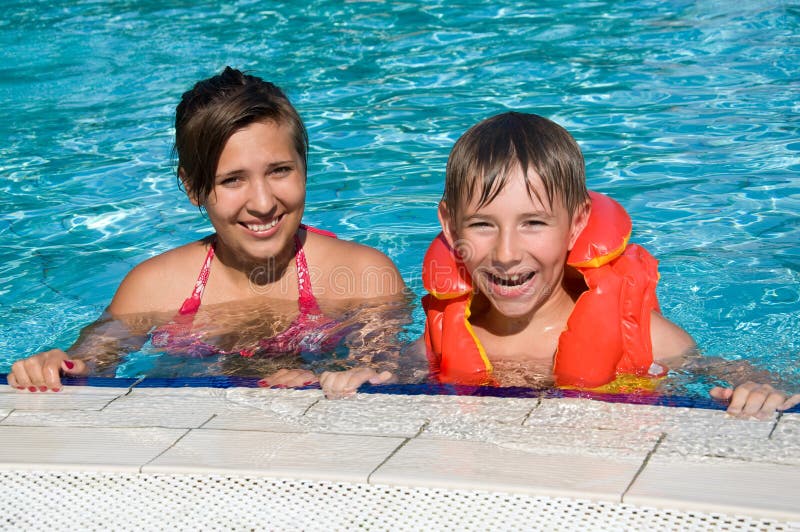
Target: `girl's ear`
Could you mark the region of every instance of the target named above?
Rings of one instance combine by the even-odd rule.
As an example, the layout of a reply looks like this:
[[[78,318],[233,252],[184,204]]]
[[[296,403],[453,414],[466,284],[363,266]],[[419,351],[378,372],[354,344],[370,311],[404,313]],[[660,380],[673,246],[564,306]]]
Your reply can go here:
[[[571,251],[578,237],[586,226],[588,222],[591,211],[591,201],[589,200],[579,206],[572,215],[570,229],[568,250]]]
[[[190,201],[194,206],[199,207],[200,205],[195,194],[193,193],[188,181],[187,177],[182,166],[178,170],[178,174],[184,189]]]
[[[451,217],[446,202],[443,200],[438,203],[438,216],[444,237],[450,246],[453,247],[456,240],[455,226],[455,222]]]

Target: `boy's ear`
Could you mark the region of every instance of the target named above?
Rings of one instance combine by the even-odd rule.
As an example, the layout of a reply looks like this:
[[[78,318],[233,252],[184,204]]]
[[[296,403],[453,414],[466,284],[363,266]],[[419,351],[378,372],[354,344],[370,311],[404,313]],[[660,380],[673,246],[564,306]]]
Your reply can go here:
[[[178,169],[178,174],[184,189],[190,201],[194,206],[199,207],[200,204],[196,196],[192,191],[190,186],[186,175],[182,167]]]
[[[571,251],[578,237],[586,226],[588,222],[591,211],[591,200],[587,200],[575,210],[572,216],[570,229],[568,250]]]
[[[446,202],[443,200],[438,203],[438,216],[444,237],[450,246],[453,247],[456,240],[455,231],[455,222],[451,217]]]

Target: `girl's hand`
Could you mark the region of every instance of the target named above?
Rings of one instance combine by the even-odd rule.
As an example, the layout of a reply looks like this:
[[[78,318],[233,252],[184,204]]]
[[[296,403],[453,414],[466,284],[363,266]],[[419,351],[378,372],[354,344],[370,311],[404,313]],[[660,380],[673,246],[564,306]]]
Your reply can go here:
[[[786,410],[800,403],[800,394],[796,394],[788,398],[784,393],[767,384],[760,384],[749,381],[734,388],[715,387],[709,391],[710,396],[716,399],[729,402],[727,413],[733,416],[741,418],[755,417],[764,420],[769,418],[778,410]]]
[[[12,366],[12,370],[8,377],[8,384],[20,390],[27,390],[31,392],[60,391],[62,386],[60,378],[62,374],[75,376],[88,375],[89,369],[84,361],[80,359],[71,359],[63,350],[53,349],[16,361]]]

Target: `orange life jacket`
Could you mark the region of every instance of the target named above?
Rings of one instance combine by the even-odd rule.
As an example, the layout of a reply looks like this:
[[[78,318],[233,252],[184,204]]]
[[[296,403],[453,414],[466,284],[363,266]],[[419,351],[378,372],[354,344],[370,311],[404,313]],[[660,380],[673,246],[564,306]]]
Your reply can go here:
[[[581,273],[588,288],[578,297],[565,329],[559,337],[553,370],[557,385],[595,388],[612,382],[618,374],[649,375],[653,361],[650,327],[651,311],[659,311],[655,289],[658,280],[657,261],[642,247],[628,243],[631,232],[631,220],[622,206],[607,196],[590,191],[592,206],[588,221],[567,258],[567,263]],[[469,273],[440,232],[430,246],[423,261],[423,284],[429,294],[423,297],[423,307],[426,313],[425,338],[431,371],[441,382],[468,384],[492,384],[492,366],[469,321],[470,307],[474,293]]]

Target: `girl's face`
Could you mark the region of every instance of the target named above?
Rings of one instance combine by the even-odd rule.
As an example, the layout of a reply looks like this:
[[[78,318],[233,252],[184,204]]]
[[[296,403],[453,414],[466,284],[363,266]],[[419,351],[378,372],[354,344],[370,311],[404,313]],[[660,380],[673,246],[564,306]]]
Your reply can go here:
[[[451,220],[444,204],[440,205],[440,217],[445,234],[459,254],[473,281],[473,286],[489,300],[494,310],[502,316],[511,318],[529,315],[539,309],[555,296],[564,293],[562,282],[567,255],[588,218],[588,210],[582,208],[572,218],[560,198],[554,198],[551,206],[536,198],[548,198],[541,180],[532,170],[528,172],[531,187],[536,194],[531,194],[520,168],[516,168],[508,178],[507,183],[491,203],[477,208],[477,197],[468,205],[461,205],[456,220]]]
[[[298,229],[304,211],[306,172],[302,159],[295,151],[290,127],[269,121],[253,123],[235,132],[226,143],[219,159],[212,191],[203,205],[217,233],[219,251],[226,253],[231,260],[241,264],[263,263],[280,258],[291,256],[294,247],[293,238]]]

